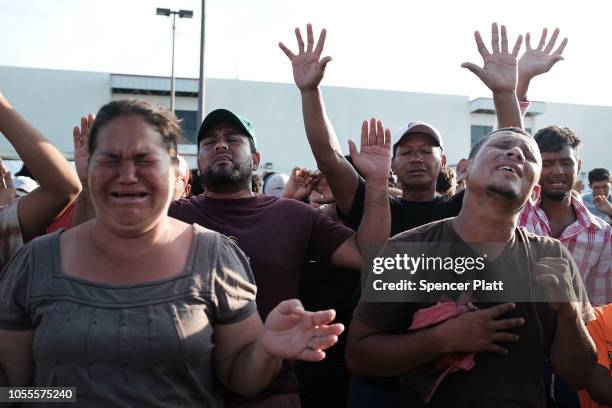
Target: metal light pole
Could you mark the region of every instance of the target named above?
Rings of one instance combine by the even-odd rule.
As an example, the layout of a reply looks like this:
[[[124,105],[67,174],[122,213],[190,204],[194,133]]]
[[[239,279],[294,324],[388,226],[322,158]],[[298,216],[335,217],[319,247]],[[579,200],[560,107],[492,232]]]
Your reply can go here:
[[[172,46],[171,69],[171,98],[170,109],[174,114],[175,108],[175,77],[174,73],[175,47],[176,15],[180,18],[193,18],[193,11],[189,10],[183,10],[175,11],[165,8],[157,8],[155,14],[168,17],[172,15]]]
[[[198,98],[198,102],[197,125],[201,124],[205,115],[205,75],[204,71],[205,55],[205,18],[206,14],[205,10],[206,0],[202,0],[201,11],[201,27],[200,50],[200,62],[199,77]]]

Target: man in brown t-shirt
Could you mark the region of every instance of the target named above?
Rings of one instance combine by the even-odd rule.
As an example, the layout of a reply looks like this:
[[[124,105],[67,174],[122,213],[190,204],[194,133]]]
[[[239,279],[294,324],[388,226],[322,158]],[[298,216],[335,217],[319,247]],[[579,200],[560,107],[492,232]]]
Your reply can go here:
[[[521,129],[505,128],[491,133],[469,165],[463,208],[457,217],[431,223],[396,236],[390,240],[383,254],[392,246],[432,242],[431,246],[460,245],[474,247],[479,244],[498,243],[485,261],[490,266],[502,266],[513,273],[508,284],[529,285],[529,293],[544,293],[544,299],[575,300],[567,301],[518,302],[514,303],[482,302],[475,292],[464,293],[478,310],[466,312],[426,328],[408,332],[416,312],[436,304],[439,299],[418,299],[413,302],[367,302],[369,293],[365,288],[351,324],[347,348],[347,363],[352,372],[360,376],[400,377],[400,400],[404,406],[419,407],[495,407],[518,406],[545,407],[547,403],[541,376],[545,361],[549,358],[553,371],[570,384],[579,386],[587,377],[594,362],[594,348],[583,323],[593,317],[584,289],[580,287],[580,276],[570,255],[557,240],[533,235],[517,227],[517,217],[537,181],[541,167],[539,151],[532,137]],[[432,366],[443,358],[469,358],[472,354],[474,366],[449,374],[436,384],[433,394],[423,394],[423,383]],[[456,277],[459,272],[451,270],[448,274]]]

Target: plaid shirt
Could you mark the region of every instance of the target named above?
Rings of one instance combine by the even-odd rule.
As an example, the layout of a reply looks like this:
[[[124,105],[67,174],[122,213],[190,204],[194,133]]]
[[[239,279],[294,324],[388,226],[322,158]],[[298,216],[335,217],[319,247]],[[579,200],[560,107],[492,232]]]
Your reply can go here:
[[[17,250],[23,246],[22,234],[18,218],[17,209],[19,199],[17,199],[5,206],[0,206],[0,269],[6,265],[11,257]]]
[[[590,213],[584,204],[572,195],[571,202],[578,220],[563,230],[558,240],[566,246],[572,255],[579,269],[591,303],[596,306],[612,303],[612,229],[608,223]],[[541,198],[534,203],[529,199],[525,205],[519,217],[519,225],[526,227],[529,231],[542,236],[551,236],[549,223],[545,213],[541,208]]]

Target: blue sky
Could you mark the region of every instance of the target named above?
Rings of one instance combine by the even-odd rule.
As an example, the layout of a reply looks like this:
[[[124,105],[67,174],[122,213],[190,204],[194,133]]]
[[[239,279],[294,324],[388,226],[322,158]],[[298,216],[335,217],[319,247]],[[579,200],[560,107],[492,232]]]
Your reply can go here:
[[[206,75],[211,77],[284,82],[292,82],[290,65],[277,46],[278,40],[295,46],[293,28],[311,21],[317,30],[324,25],[328,30],[328,42],[325,54],[333,56],[324,83],[330,85],[483,96],[489,94],[474,76],[458,66],[465,61],[481,62],[471,35],[476,28],[482,31],[487,43],[491,21],[507,24],[512,39],[520,32],[530,31],[536,39],[542,27],[560,27],[562,36],[570,37],[564,58],[546,77],[533,82],[530,99],[585,104],[612,105],[612,76],[609,72],[612,62],[612,32],[607,28],[611,10],[606,1],[524,0],[499,1],[485,0],[372,1],[326,0],[291,1],[287,0],[207,0],[207,44]],[[3,40],[0,55],[0,65],[5,65],[169,76],[171,37],[170,20],[155,15],[155,7],[194,9],[194,19],[178,20],[177,27],[176,71],[178,76],[197,77],[198,71],[200,0],[1,0],[0,36]]]

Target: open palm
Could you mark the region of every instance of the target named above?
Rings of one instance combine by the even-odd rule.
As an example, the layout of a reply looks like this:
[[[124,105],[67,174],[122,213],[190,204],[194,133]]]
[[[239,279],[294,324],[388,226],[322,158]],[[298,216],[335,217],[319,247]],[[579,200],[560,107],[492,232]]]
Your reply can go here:
[[[266,319],[262,339],[262,346],[270,355],[285,359],[297,359],[311,361],[320,361],[326,356],[323,351],[336,343],[339,335],[343,332],[344,328],[342,324],[330,324],[335,317],[335,310],[312,312],[305,311],[298,299],[293,299],[282,302],[272,310]]]
[[[281,42],[279,46],[290,60],[292,64],[294,80],[298,88],[302,90],[307,89],[313,89],[318,87],[324,75],[325,67],[332,57],[327,57],[321,58],[326,36],[326,29],[322,30],[315,48],[314,43],[314,37],[311,24],[307,24],[307,45],[304,49],[304,43],[299,28],[295,29],[299,50],[297,55],[292,52]]]
[[[490,53],[485,45],[479,32],[474,33],[475,39],[479,52],[483,58],[484,64],[482,68],[472,63],[463,63],[461,66],[468,69],[478,76],[489,89],[494,92],[514,92],[517,84],[518,72],[518,68],[517,58],[522,42],[522,36],[518,37],[511,53],[509,51],[507,34],[505,26],[501,25],[501,46],[500,48],[499,34],[497,24],[493,22],[492,29],[492,50]]]
[[[547,29],[543,30],[538,46],[535,48],[531,48],[530,37],[530,32],[525,35],[526,43],[526,51],[519,60],[518,65],[519,74],[532,78],[538,75],[548,72],[556,62],[563,60],[562,54],[567,44],[568,39],[564,38],[558,48],[553,53],[552,51],[559,35],[559,30],[557,27],[554,31],[547,45],[546,43]]]
[[[505,91],[512,92],[516,88],[517,78],[517,62],[515,57],[510,54],[504,53],[499,53],[495,54],[490,54],[484,58],[484,64],[480,78],[487,86],[490,90],[501,92]]]
[[[390,173],[392,153],[391,152],[391,136],[389,128],[385,130],[382,121],[372,118],[369,123],[365,120],[362,124],[360,152],[357,149],[353,141],[349,141],[349,147],[351,156],[354,164],[359,173],[365,178],[388,178]]]
[[[91,128],[95,119],[95,115],[91,113],[86,117],[81,117],[81,126],[73,128],[74,158],[77,174],[83,186],[87,184],[88,163],[89,157],[88,145],[89,131]]]

